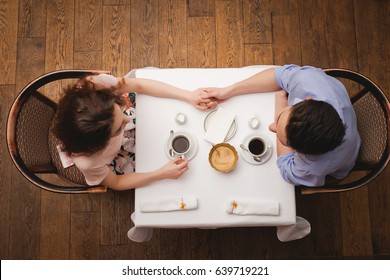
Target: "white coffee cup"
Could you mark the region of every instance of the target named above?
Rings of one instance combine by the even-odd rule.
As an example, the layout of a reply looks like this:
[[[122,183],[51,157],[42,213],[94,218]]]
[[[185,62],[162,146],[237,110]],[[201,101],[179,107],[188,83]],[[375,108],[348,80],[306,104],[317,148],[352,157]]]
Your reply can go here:
[[[191,143],[189,138],[185,135],[178,133],[173,133],[171,137],[169,143],[169,153],[172,157],[179,156],[183,156],[187,153],[188,153],[191,148]]]
[[[267,151],[267,144],[265,140],[258,136],[255,136],[248,141],[247,148],[249,152],[255,159],[259,159],[263,156],[264,156]]]

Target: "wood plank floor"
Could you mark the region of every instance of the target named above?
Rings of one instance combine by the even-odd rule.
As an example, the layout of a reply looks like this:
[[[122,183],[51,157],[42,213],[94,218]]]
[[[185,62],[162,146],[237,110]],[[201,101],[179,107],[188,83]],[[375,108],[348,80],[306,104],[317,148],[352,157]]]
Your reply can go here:
[[[0,259],[351,259],[390,259],[390,165],[374,182],[363,188],[348,193],[307,196],[297,195],[297,213],[311,221],[312,233],[304,239],[283,244],[277,240],[275,228],[235,228],[210,230],[190,229],[181,230],[165,229],[155,230],[152,241],[144,244],[131,243],[125,234],[131,225],[129,217],[134,207],[134,191],[87,195],[62,195],[43,191],[29,184],[14,167],[8,155],[5,140],[6,121],[9,109],[15,95],[32,79],[51,70],[70,68],[99,69],[111,70],[114,75],[125,75],[130,69],[148,66],[162,67],[239,67],[258,64],[281,64],[291,63],[321,67],[344,67],[363,73],[379,84],[389,97],[390,89],[390,0],[380,0],[184,0],[0,0],[0,139]],[[62,85],[57,83],[46,90],[56,95]]]

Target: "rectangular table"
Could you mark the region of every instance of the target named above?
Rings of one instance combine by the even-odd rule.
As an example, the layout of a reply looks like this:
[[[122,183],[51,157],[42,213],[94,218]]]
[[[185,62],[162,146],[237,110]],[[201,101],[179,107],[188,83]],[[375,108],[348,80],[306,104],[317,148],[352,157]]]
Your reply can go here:
[[[208,162],[208,156],[212,145],[204,139],[204,120],[210,111],[201,111],[189,104],[177,100],[151,97],[141,94],[137,95],[136,162],[136,172],[146,172],[154,170],[166,164],[169,160],[166,150],[167,143],[171,130],[189,132],[196,137],[198,146],[197,152],[189,163],[189,170],[176,180],[165,180],[159,181],[135,190],[135,227],[171,228],[204,228],[290,225],[296,222],[295,194],[294,187],[283,180],[276,164],[276,153],[275,134],[268,130],[268,125],[273,122],[274,112],[274,93],[260,93],[236,96],[219,105],[225,109],[235,111],[236,117],[237,131],[228,143],[235,147],[239,155],[236,168],[229,173],[220,173],[213,169]],[[192,90],[202,87],[222,87],[251,76],[272,66],[258,66],[260,67],[205,69],[158,69],[148,68],[135,70],[136,78],[145,78],[157,80],[185,89]],[[239,216],[226,213],[226,201],[233,199],[248,199],[246,198],[279,201],[280,214],[276,216],[256,215]],[[262,133],[268,136],[272,143],[272,156],[266,163],[259,165],[250,164],[242,157],[240,145],[248,136],[257,133]],[[149,198],[161,198],[184,197],[188,196],[197,197],[199,206],[196,210],[165,212],[144,213],[140,211],[140,202]],[[187,118],[186,123],[181,125],[175,122],[176,113],[184,113]],[[255,116],[260,122],[260,126],[255,129],[249,128],[248,121]]]

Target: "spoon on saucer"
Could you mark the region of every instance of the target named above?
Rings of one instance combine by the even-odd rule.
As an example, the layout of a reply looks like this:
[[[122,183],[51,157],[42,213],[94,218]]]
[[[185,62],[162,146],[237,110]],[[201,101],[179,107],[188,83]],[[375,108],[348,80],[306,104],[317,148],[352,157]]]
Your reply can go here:
[[[251,154],[249,150],[242,144],[240,144],[240,146],[242,149],[250,154]],[[261,158],[259,157],[253,156],[253,159],[257,162],[261,162]]]

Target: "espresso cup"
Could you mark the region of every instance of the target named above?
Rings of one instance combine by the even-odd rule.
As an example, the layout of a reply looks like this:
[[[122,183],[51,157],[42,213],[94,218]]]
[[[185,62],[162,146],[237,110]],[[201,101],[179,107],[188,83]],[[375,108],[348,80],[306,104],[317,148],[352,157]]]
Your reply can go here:
[[[260,137],[257,136],[250,139],[248,143],[248,150],[249,152],[254,158],[259,159],[267,152],[267,145],[265,141],[265,140]]]
[[[178,134],[173,136],[170,142],[170,152],[171,156],[176,156],[174,155],[182,156],[184,155],[190,150],[191,146],[190,140],[189,140],[187,136],[180,134]]]

